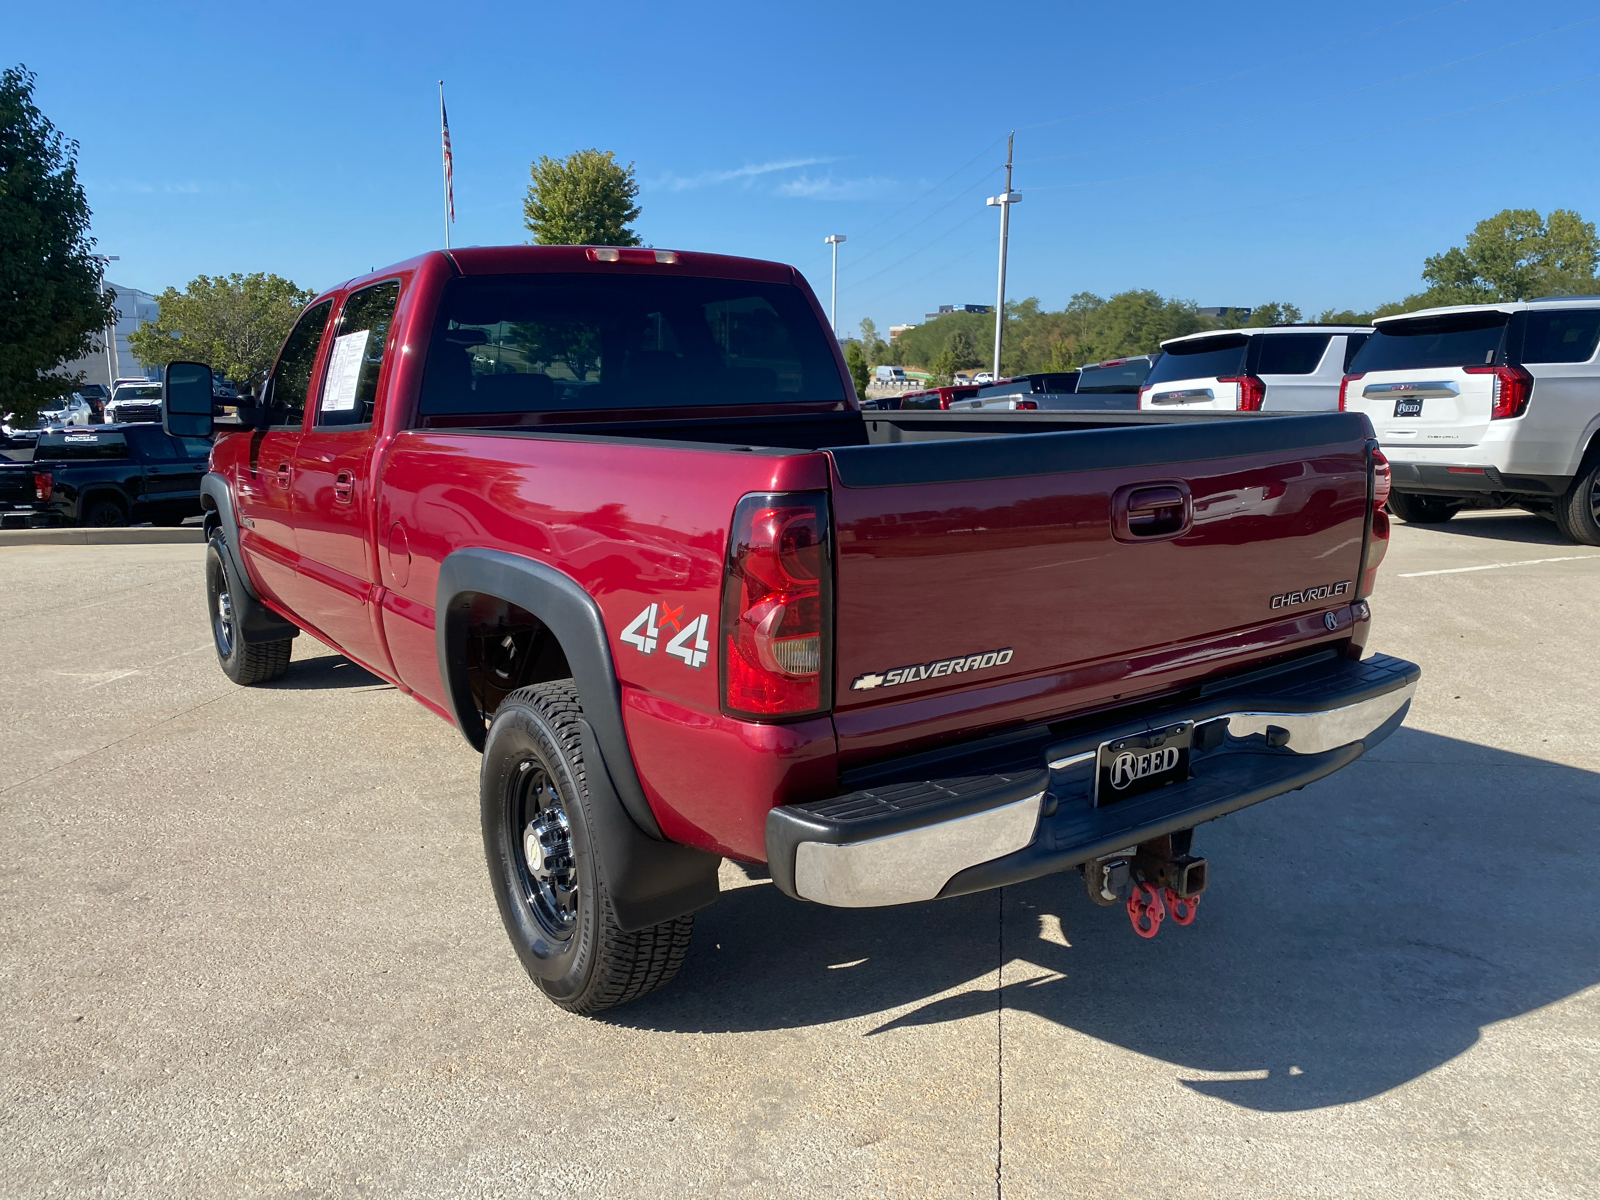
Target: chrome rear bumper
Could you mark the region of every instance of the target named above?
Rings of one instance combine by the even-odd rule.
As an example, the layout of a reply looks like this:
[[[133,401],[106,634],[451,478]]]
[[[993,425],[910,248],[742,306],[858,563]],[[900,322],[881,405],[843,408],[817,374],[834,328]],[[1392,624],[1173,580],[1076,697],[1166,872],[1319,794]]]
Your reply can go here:
[[[1312,782],[1346,765],[1399,726],[1414,694],[1421,671],[1404,661],[1378,655],[1361,664],[1335,663],[1320,681],[1316,672],[1295,672],[1238,696],[1222,695],[1045,746],[1030,768],[879,784],[821,802],[775,808],[768,817],[766,839],[773,880],[791,896],[839,907],[869,907],[914,902],[975,891],[1069,868],[1139,842],[1188,828]],[[1211,732],[1203,749],[1197,736],[1189,780],[1096,808],[1093,797],[1100,742],[1186,720]]]

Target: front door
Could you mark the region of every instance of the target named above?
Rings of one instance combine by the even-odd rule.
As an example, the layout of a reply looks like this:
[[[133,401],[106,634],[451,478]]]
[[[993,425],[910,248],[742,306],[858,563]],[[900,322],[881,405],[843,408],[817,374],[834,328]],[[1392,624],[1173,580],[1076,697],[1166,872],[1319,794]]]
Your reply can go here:
[[[400,282],[392,279],[355,292],[346,297],[335,325],[326,367],[310,429],[301,436],[295,456],[291,490],[297,541],[299,578],[295,582],[294,609],[355,659],[385,674],[394,673],[380,631],[375,597],[379,580],[373,525],[374,514],[370,483],[376,433],[375,421],[385,350],[399,294]]]
[[[266,596],[292,611],[298,553],[292,515],[291,488],[295,453],[302,433],[307,395],[315,378],[332,303],[330,299],[306,311],[289,334],[261,398],[266,408],[266,424],[252,432],[247,461],[238,468],[233,481],[239,523],[240,549],[247,571]]]

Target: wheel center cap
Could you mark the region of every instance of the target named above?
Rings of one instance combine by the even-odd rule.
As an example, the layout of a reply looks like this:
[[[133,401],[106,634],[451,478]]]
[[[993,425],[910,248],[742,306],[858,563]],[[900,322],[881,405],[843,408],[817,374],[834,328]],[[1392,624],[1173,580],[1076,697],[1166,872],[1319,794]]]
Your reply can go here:
[[[529,825],[524,834],[524,849],[525,857],[529,871],[537,875],[544,870],[544,850],[536,825]]]

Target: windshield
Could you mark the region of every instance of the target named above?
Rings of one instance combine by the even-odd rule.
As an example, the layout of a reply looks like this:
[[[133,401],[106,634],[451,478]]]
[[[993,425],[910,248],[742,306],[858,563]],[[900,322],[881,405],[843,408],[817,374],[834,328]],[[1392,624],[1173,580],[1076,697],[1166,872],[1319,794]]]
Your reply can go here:
[[[161,385],[156,384],[148,385],[127,385],[117,388],[113,397],[114,401],[143,400],[159,400],[161,396]]]
[[[1167,345],[1145,382],[1146,386],[1181,380],[1235,376],[1243,373],[1249,338],[1239,334],[1230,334]]]
[[[1509,317],[1506,313],[1489,311],[1383,323],[1366,342],[1349,365],[1348,372],[1358,374],[1380,371],[1492,365],[1500,347]]]
[[[1082,367],[1076,391],[1081,394],[1136,394],[1150,373],[1152,365],[1148,358],[1139,358],[1117,363],[1095,364]]]
[[[797,287],[735,280],[637,275],[532,274],[458,279],[448,284],[427,355],[420,410],[423,416],[575,412],[621,409],[827,402],[843,406],[846,394],[827,336],[803,293]]]

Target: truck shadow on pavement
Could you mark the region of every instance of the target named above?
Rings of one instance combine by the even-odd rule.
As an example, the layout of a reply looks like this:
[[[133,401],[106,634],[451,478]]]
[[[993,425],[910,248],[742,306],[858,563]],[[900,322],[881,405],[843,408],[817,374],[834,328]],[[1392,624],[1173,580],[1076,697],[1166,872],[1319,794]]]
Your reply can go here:
[[[1552,520],[1538,515],[1519,511],[1494,511],[1491,515],[1461,514],[1444,525],[1422,526],[1444,533],[1508,543],[1569,547],[1580,553],[1583,548],[1577,547],[1560,533]]]
[[[1294,1111],[1360,1101],[1419,1077],[1473,1046],[1484,1027],[1553,1003],[1600,982],[1600,931],[1592,850],[1600,824],[1600,774],[1416,731],[1403,730],[1373,754],[1331,779],[1200,829],[1195,848],[1212,862],[1212,883],[1193,927],[1167,923],[1153,941],[1136,938],[1123,911],[1091,905],[1076,871],[987,894],[893,909],[845,911],[792,902],[766,882],[732,890],[699,918],[691,957],[673,987],[611,1017],[618,1024],[658,1030],[721,1032],[783,1029],[871,1017],[867,1037],[981,1016],[972,1035],[992,1038],[997,1005],[1173,1065],[1180,1080],[1196,1091],[1260,1111]],[[1023,1049],[1037,1073],[1070,1072],[1086,1044],[1034,1024]]]
[[[266,686],[273,690],[328,690],[363,687],[392,688],[392,685],[341,655],[324,653],[318,656],[292,659],[287,671],[281,679]]]

